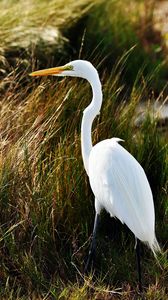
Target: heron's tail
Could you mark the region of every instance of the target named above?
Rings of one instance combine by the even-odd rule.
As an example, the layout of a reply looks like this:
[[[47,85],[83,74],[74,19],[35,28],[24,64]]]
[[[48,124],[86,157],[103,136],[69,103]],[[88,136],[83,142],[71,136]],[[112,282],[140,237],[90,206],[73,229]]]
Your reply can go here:
[[[161,249],[157,240],[155,236],[151,243],[149,243],[149,245],[155,257],[157,258],[157,254],[161,252]]]

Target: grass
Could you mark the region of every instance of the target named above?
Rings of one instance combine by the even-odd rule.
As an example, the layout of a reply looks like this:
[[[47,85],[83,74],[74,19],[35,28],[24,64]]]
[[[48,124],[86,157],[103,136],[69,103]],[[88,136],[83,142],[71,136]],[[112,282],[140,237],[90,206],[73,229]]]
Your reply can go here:
[[[60,0],[56,1],[54,0],[50,1],[50,6],[46,1],[42,1],[37,0],[36,2],[30,0],[26,1],[18,0],[20,1],[1,1],[1,19],[0,23],[1,27],[1,35],[0,39],[2,48],[5,48],[9,46],[14,46],[18,45],[22,47],[29,45],[32,41],[36,44],[36,40],[42,37],[44,33],[48,34],[47,38],[49,43],[51,38],[56,38],[55,33],[62,27],[66,27],[70,26],[69,23],[75,22],[79,17],[79,13],[84,14],[88,10],[91,5],[91,0],[84,0],[77,2],[70,0],[66,1],[66,7],[64,1]],[[53,29],[53,35],[51,34],[49,29]],[[55,16],[55,10],[57,14],[55,18]],[[54,33],[54,26],[56,28]]]
[[[72,284],[65,285],[67,279],[74,283],[76,271],[71,261],[82,270],[88,250],[89,242],[88,238],[91,232],[94,215],[93,198],[82,163],[80,148],[80,124],[83,110],[91,96],[88,84],[80,80],[46,80],[39,81],[30,81],[29,86],[29,92],[25,98],[21,100],[22,89],[15,88],[7,90],[1,101],[2,112],[1,121],[1,233],[1,256],[2,266],[1,270],[2,294],[12,293],[21,295],[26,293],[27,287],[30,294],[34,291],[44,294],[49,290],[51,295],[58,295],[69,293],[69,299],[78,299],[76,295],[78,290],[80,294],[84,293],[83,299],[87,299],[90,292],[86,281],[83,287],[78,283],[75,288]],[[138,158],[147,172],[155,197],[155,203],[157,210],[157,234],[163,246],[167,240],[167,234],[165,229],[167,217],[166,207],[167,150],[164,138],[157,129],[157,122],[148,116],[144,120],[140,128],[135,127],[135,108],[142,97],[135,85],[129,102],[117,104],[122,90],[118,76],[119,65],[112,73],[111,78],[105,75],[102,79],[104,90],[104,100],[101,115],[94,123],[93,136],[94,143],[108,136],[119,136],[125,140],[125,147]],[[110,219],[106,222],[107,215],[102,215],[102,225],[100,232],[97,257],[101,256],[96,265],[98,285],[107,283],[111,286],[119,286],[123,288],[127,280],[135,287],[136,282],[134,262],[133,237],[120,223]],[[148,251],[144,249],[146,258],[144,264],[145,282],[153,282],[153,286],[149,289],[161,288],[163,294],[164,286],[167,275],[167,262],[161,271]],[[92,300],[102,293],[100,288],[100,292],[94,291]],[[132,292],[128,291],[128,300]],[[152,266],[149,271],[149,261]],[[161,217],[163,222],[158,222]],[[127,287],[129,291],[133,287]],[[12,82],[16,81],[14,76]]]
[[[127,86],[135,84],[133,83],[138,74],[139,70],[143,70],[145,77],[150,74],[154,73],[156,78],[152,82],[154,90],[161,91],[166,83],[165,79],[167,72],[163,66],[165,62],[164,53],[164,42],[161,38],[160,33],[155,30],[153,24],[153,9],[152,0],[148,5],[143,1],[130,1],[126,0],[124,6],[122,1],[101,1],[91,9],[90,13],[85,16],[85,22],[81,22],[79,26],[75,26],[69,30],[67,35],[75,49],[77,49],[80,55],[89,59],[96,63],[98,58],[104,71],[105,67],[110,73],[112,68],[116,61],[123,55],[123,50],[127,51],[135,45],[130,61],[127,61],[127,65],[122,76],[126,82]],[[83,34],[83,40],[80,38]],[[72,39],[74,35],[76,39]],[[159,68],[161,64],[163,68]],[[78,34],[80,30],[81,35]]]
[[[23,69],[23,62],[19,57],[18,64],[1,80],[1,113],[0,136],[1,140],[0,157],[0,218],[1,222],[0,231],[0,259],[1,263],[0,276],[0,299],[59,299],[63,300],[92,299],[142,299],[137,290],[137,279],[134,248],[134,238],[128,229],[117,221],[112,219],[104,211],[102,214],[95,263],[95,268],[88,277],[82,274],[85,260],[88,252],[94,217],[94,201],[87,177],[83,168],[80,145],[80,127],[83,109],[87,106],[91,97],[91,90],[85,81],[77,79],[33,79],[28,77],[30,64],[37,65],[35,54],[32,54],[31,59]],[[143,100],[153,103],[155,101],[164,102],[164,92],[158,94],[158,90],[151,93],[151,87],[156,83],[154,74],[147,72],[146,77],[143,71],[143,63],[139,66],[137,75],[129,86],[123,78],[128,64],[130,67],[135,56],[134,49],[127,51],[121,50],[110,72],[103,64],[103,51],[98,57],[99,47],[95,51],[94,62],[100,73],[103,86],[104,101],[100,116],[93,123],[93,144],[108,137],[117,136],[125,140],[124,145],[138,160],[145,169],[153,191],[156,211],[156,233],[164,253],[159,259],[162,269],[158,265],[149,250],[144,245],[142,253],[143,257],[144,295],[145,299],[167,300],[167,285],[168,277],[167,250],[168,231],[167,180],[168,170],[167,137],[158,126],[157,117],[152,117],[148,109],[142,123],[137,125],[137,106]],[[44,0],[43,6],[37,2],[41,9],[47,9],[45,19],[48,14],[51,24],[54,18],[51,18],[52,5],[59,5],[65,9],[62,1],[53,2],[50,8]],[[3,2],[3,12],[10,5],[12,13],[15,8],[13,2],[7,4]],[[33,2],[26,10],[29,22],[29,16],[35,8]],[[72,15],[78,4],[70,3]],[[8,21],[17,26],[18,19],[13,21],[11,16]],[[21,11],[23,1],[19,1],[17,12]],[[135,43],[129,42],[126,49],[132,47]],[[96,22],[90,15],[88,22]],[[119,26],[119,34],[124,34]],[[127,32],[134,37],[131,30]],[[141,51],[138,46],[135,51]],[[91,61],[94,55],[90,53]],[[102,8],[101,3],[97,7]],[[42,17],[41,22],[45,24]],[[92,9],[91,14],[95,15]]]

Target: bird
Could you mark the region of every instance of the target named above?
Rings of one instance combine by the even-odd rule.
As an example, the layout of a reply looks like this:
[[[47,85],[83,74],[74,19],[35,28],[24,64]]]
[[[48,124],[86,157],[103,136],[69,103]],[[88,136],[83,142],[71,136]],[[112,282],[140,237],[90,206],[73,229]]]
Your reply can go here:
[[[142,289],[141,268],[140,255],[140,241],[148,245],[156,258],[158,254],[161,250],[155,234],[155,212],[152,192],[146,175],[144,170],[137,160],[121,145],[122,139],[114,137],[101,141],[94,145],[92,143],[92,124],[94,119],[100,112],[103,99],[102,86],[98,72],[96,68],[88,61],[79,59],[70,62],[62,66],[32,72],[29,76],[48,76],[46,75],[78,77],[85,79],[89,82],[92,90],[92,99],[90,103],[83,112],[83,116],[81,124],[81,149],[84,166],[89,179],[90,184],[95,200],[95,217],[91,243],[88,257],[85,268],[86,271],[94,257],[96,246],[96,239],[97,231],[100,220],[100,213],[103,208],[113,217],[117,218],[131,230],[135,237],[137,258],[138,280],[140,292]]]

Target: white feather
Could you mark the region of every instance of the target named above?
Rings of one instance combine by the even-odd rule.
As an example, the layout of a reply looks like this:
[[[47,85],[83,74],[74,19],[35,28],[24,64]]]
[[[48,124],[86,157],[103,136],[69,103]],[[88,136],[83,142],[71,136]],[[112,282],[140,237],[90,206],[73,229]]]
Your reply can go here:
[[[142,241],[148,243],[154,253],[160,249],[155,236],[155,217],[152,193],[145,173],[142,167],[132,155],[117,142],[121,139],[113,138],[102,141],[94,146],[91,151],[89,159],[89,180],[96,199],[96,203],[95,206],[98,214],[103,207],[112,216],[113,216],[118,218],[121,222],[126,224],[135,235],[138,238]]]
[[[75,76],[84,78],[90,83],[93,95],[91,103],[88,106],[84,111],[82,120],[81,131],[81,141],[82,155],[85,169],[89,177],[92,190],[95,196],[95,208],[98,215],[103,207],[110,213],[110,215],[118,218],[121,222],[126,224],[139,240],[148,243],[148,244],[156,256],[156,251],[161,251],[155,236],[155,217],[153,199],[152,193],[147,179],[143,169],[133,156],[120,145],[117,143],[122,140],[118,138],[107,139],[92,147],[91,131],[93,120],[100,111],[102,103],[102,87],[97,70],[93,66],[90,62],[81,60],[75,60],[62,67],[39,71],[35,72],[30,75],[34,76],[52,74],[58,76]]]

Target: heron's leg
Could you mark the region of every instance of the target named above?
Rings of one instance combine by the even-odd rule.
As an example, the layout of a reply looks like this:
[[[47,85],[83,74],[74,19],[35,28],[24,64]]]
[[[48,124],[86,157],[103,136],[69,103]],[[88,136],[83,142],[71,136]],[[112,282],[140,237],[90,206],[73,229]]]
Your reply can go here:
[[[140,240],[138,239],[136,239],[136,249],[137,265],[138,277],[139,287],[139,291],[142,292],[142,283],[141,268],[141,263],[140,259],[141,255],[140,250]]]
[[[92,239],[89,251],[88,257],[84,270],[85,274],[89,269],[90,265],[94,257],[95,252],[96,248],[96,237],[99,221],[100,217],[99,214],[96,213],[94,222],[94,226],[92,235]]]

